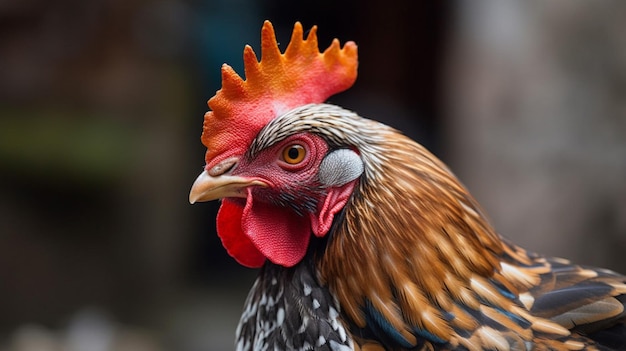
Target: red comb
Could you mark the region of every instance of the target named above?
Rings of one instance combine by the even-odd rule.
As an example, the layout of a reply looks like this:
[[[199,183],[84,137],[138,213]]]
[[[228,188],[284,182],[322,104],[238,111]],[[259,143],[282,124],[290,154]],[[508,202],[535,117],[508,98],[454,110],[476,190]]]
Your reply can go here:
[[[269,21],[265,21],[261,32],[261,58],[259,62],[251,46],[246,46],[243,53],[245,76],[245,81],[227,64],[222,65],[222,88],[207,102],[211,110],[205,114],[202,141],[208,149],[206,155],[207,167],[231,156],[242,154],[263,126],[276,117],[296,107],[311,103],[322,103],[329,97],[350,87],[356,79],[357,71],[357,50],[355,42],[348,42],[341,48],[338,40],[334,39],[332,43],[323,53],[319,52],[315,25],[304,40],[302,25],[296,21],[290,42],[283,55],[279,50],[273,27]]]

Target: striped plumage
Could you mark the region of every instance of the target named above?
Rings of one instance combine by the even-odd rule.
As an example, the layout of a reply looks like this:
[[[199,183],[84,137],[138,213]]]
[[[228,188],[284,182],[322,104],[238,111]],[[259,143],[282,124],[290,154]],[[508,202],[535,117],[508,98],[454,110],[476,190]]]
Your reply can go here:
[[[225,197],[218,218],[218,231],[228,252],[244,265],[262,268],[246,302],[237,333],[236,350],[626,350],[626,277],[608,270],[575,265],[564,259],[548,258],[524,250],[501,238],[487,221],[478,204],[442,162],[417,143],[389,127],[339,107],[316,101],[277,112],[241,145],[238,139],[230,140],[244,151],[219,158],[222,151],[209,147],[206,169],[191,189],[191,202]],[[298,166],[300,153],[304,149],[306,165]],[[205,123],[205,134],[211,131],[210,120]]]

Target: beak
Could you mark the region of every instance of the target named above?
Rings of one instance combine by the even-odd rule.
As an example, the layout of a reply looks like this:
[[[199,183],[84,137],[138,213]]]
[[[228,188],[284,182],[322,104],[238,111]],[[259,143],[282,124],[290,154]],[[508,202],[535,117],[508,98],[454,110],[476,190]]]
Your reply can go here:
[[[253,186],[268,186],[264,182],[254,179],[236,176],[227,175],[223,174],[215,177],[211,176],[205,169],[197,178],[193,184],[189,196],[190,203],[209,201],[227,197],[236,197],[245,198],[247,195],[244,190],[248,187]]]

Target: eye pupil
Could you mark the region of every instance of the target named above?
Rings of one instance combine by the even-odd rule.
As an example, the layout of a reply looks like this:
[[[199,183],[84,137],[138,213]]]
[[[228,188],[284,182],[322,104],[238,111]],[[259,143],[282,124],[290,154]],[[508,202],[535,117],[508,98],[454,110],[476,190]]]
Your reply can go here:
[[[291,144],[283,149],[282,154],[282,158],[286,163],[294,165],[300,163],[305,159],[306,153],[306,149],[302,145],[296,144]]]
[[[301,151],[298,148],[294,147],[290,147],[288,151],[288,157],[291,159],[296,159],[298,158]]]

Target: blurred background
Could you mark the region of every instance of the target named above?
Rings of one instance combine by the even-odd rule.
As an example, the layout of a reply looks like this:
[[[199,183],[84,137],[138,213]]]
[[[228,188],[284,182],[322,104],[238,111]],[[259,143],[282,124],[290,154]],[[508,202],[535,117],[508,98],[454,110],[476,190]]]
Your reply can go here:
[[[353,89],[331,98],[333,102],[400,129],[441,156],[481,202],[499,232],[532,250],[626,272],[626,3],[617,1],[432,1],[318,1],[314,2],[231,0],[0,0],[0,351],[231,350],[240,310],[256,271],[239,267],[224,251],[213,229],[217,203],[188,204],[188,190],[203,165],[204,148],[199,139],[207,100],[220,88],[219,69],[224,61],[242,73],[242,48],[249,43],[258,51],[262,20],[271,19],[283,50],[296,19],[307,28],[317,24],[322,49],[335,37],[359,44],[359,78]]]

